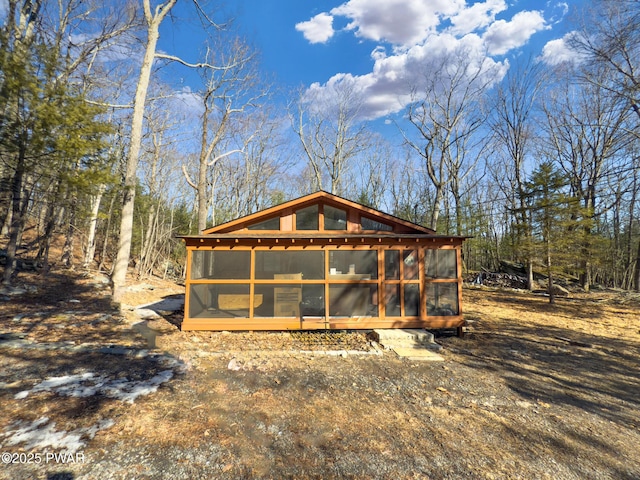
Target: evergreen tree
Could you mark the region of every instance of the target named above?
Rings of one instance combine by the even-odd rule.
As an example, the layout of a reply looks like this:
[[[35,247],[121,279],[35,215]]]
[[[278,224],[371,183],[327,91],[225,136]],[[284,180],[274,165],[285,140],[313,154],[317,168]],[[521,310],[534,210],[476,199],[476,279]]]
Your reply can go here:
[[[7,20],[0,30],[0,44],[4,53],[0,56],[0,170],[4,182],[9,186],[8,193],[0,198],[0,221],[4,224],[10,218],[7,258],[3,279],[3,284],[10,285],[16,266],[16,252],[26,221],[26,215],[34,192],[41,196],[46,192],[54,192],[77,203],[80,186],[90,184],[87,174],[93,171],[106,127],[98,118],[100,111],[86,103],[80,93],[72,89],[65,76],[60,74],[64,64],[56,48],[47,44],[46,37],[34,33],[31,27],[38,12],[25,9],[29,2],[21,9],[11,1]]]
[[[585,229],[581,227],[580,200],[566,193],[569,181],[563,173],[555,167],[552,162],[547,161],[540,164],[532,173],[529,181],[525,182],[525,194],[527,198],[532,235],[530,243],[527,247],[534,258],[540,259],[545,267],[548,280],[547,288],[551,304],[555,302],[554,273],[561,271],[575,258],[575,254],[580,244],[580,235]]]

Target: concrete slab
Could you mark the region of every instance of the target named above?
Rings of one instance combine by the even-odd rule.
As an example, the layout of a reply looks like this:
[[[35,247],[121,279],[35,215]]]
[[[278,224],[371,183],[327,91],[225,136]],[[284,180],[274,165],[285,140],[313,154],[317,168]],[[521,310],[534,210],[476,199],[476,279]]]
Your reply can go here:
[[[444,361],[444,359],[441,355],[423,347],[392,347],[393,351],[400,357],[405,358],[409,360],[416,361]]]
[[[384,345],[400,341],[410,341],[422,344],[434,343],[434,336],[433,334],[422,329],[375,329],[374,332],[378,337],[378,342]]]
[[[150,303],[136,306],[135,309],[139,310],[144,309],[151,310],[157,312],[173,312],[179,310],[184,307],[185,299],[185,294],[175,294],[177,295],[172,295],[160,300]]]

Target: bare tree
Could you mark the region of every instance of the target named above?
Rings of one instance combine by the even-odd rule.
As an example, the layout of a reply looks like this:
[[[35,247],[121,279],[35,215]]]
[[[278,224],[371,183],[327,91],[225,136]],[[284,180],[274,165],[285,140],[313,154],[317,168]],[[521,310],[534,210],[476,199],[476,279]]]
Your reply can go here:
[[[137,170],[142,139],[145,103],[158,39],[160,25],[177,2],[177,0],[169,0],[156,6],[153,12],[151,8],[150,0],[143,0],[143,9],[147,27],[147,35],[144,55],[139,74],[134,103],[129,146],[127,157],[125,177],[123,185],[123,199],[120,230],[117,255],[112,276],[113,286],[113,299],[118,302],[122,297],[130,257],[133,228],[133,222],[135,191],[137,180]]]
[[[582,78],[624,98],[630,107],[640,118],[640,31],[637,27],[640,23],[640,2],[636,0],[598,0],[585,10],[586,14],[577,33],[569,37],[569,44],[586,62],[581,72]],[[609,73],[604,77],[597,73],[603,68]]]
[[[581,72],[583,79],[622,97],[640,120],[640,31],[637,26],[640,22],[640,2],[636,0],[599,0],[588,8],[577,33],[570,37],[570,45],[586,62]],[[640,292],[640,241],[639,239],[635,264],[635,289]],[[640,138],[640,130],[637,123],[631,130],[638,141]],[[609,73],[605,76],[599,74],[603,69]]]
[[[525,163],[535,153],[534,146],[536,138],[536,104],[543,80],[540,64],[535,64],[530,61],[510,69],[502,84],[497,87],[493,100],[494,104],[489,120],[489,124],[492,131],[495,148],[503,153],[502,157],[504,161],[495,163],[492,167],[495,179],[500,187],[516,219],[526,243],[526,239],[531,237],[531,230],[527,212],[525,189]],[[533,265],[532,256],[527,254],[526,249],[517,249],[524,254],[524,262],[527,266],[527,281],[529,290],[533,289]]]
[[[222,38],[216,48],[207,50],[207,65],[201,65],[200,70],[204,86],[198,95],[202,108],[200,131],[200,148],[198,160],[197,178],[193,181],[184,166],[183,171],[188,183],[196,192],[197,206],[198,232],[203,230],[207,227],[212,186],[208,181],[209,170],[220,160],[229,156],[243,152],[242,144],[246,139],[234,147],[227,148],[229,144],[228,140],[233,136],[232,126],[235,118],[255,107],[258,99],[267,93],[266,89],[257,88],[258,76],[255,67],[255,54],[238,38],[226,44]]]
[[[602,87],[596,82],[585,84],[575,84],[570,70],[557,73],[562,80],[558,83],[557,89],[549,92],[543,106],[546,117],[546,138],[541,155],[556,159],[569,178],[572,194],[582,202],[582,207],[586,217],[583,223],[584,243],[579,256],[581,283],[584,289],[588,291],[592,282],[591,271],[592,248],[594,223],[603,210],[598,201],[603,178],[610,174],[612,170],[623,168],[619,163],[625,157],[617,155],[626,149],[630,140],[628,121],[630,110],[622,105],[624,101],[621,97]]]
[[[324,189],[323,178],[326,174],[329,181],[329,192],[335,194],[342,194],[342,184],[345,171],[349,162],[366,148],[368,133],[360,117],[361,100],[353,86],[345,82],[340,82],[327,86],[324,90],[310,89],[298,95],[297,103],[290,108],[290,118],[293,129],[299,138],[305,155],[313,172],[315,190]]]
[[[495,74],[483,63],[478,63],[469,52],[462,49],[436,59],[426,68],[424,89],[413,93],[413,100],[408,109],[408,118],[417,133],[415,137],[402,130],[406,143],[423,158],[426,176],[436,191],[429,223],[430,228],[437,229],[440,210],[448,187],[454,182],[458,185],[473,169],[480,157],[479,151],[485,136],[479,135],[484,119],[481,105],[488,88],[495,79]],[[460,196],[454,195],[457,204]]]

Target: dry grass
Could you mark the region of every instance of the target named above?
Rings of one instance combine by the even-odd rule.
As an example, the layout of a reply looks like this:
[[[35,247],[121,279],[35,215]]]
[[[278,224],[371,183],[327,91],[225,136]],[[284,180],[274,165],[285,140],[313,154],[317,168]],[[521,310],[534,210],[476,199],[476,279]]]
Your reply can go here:
[[[319,338],[284,334],[177,332],[159,338],[160,349],[185,363],[187,372],[162,385],[156,393],[137,399],[133,405],[107,398],[72,399],[44,391],[17,401],[14,394],[49,376],[89,369],[110,375],[146,379],[160,368],[152,360],[74,352],[21,352],[0,348],[0,360],[6,367],[0,375],[0,426],[4,428],[17,418],[31,421],[46,414],[66,431],[89,426],[104,418],[114,420],[113,427],[99,432],[85,447],[85,464],[13,466],[0,472],[6,478],[50,478],[65,471],[72,478],[473,478],[572,479],[595,478],[640,478],[638,411],[640,384],[640,308],[634,296],[615,293],[594,293],[547,304],[547,299],[523,293],[474,289],[465,291],[465,305],[471,331],[463,340],[442,331],[438,340],[444,347],[442,363],[405,362],[393,354],[335,356],[299,353],[300,348],[315,344]],[[59,274],[44,283],[35,276],[24,279],[41,285],[38,295],[0,304],[0,330],[22,333],[34,341],[89,341],[143,347],[142,339],[131,332],[101,291],[87,285],[87,279]],[[126,300],[129,304],[144,303],[175,292],[170,285],[158,285]],[[332,338],[362,351],[368,350],[363,336],[351,335]],[[12,318],[23,313],[45,312],[30,328]],[[104,311],[112,314],[112,319],[86,328]],[[82,298],[81,304],[67,302],[68,298]],[[65,285],[54,289],[52,279]],[[20,446],[2,449],[19,452]]]

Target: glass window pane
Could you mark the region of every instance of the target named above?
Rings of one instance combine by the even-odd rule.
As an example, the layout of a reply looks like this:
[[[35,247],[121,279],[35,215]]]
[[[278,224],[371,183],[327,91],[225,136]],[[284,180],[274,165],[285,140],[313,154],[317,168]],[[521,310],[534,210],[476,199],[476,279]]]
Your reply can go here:
[[[200,279],[250,279],[250,251],[246,250],[198,250],[192,252],[191,279],[195,280]]]
[[[245,318],[249,316],[249,305],[250,295],[249,285],[225,285],[197,284],[190,287],[189,314],[190,318],[223,318],[240,317]],[[259,304],[259,300],[256,295],[255,302]]]
[[[419,284],[404,284],[404,302],[405,316],[419,316],[420,294]]]
[[[399,280],[400,276],[399,270],[400,270],[399,264],[400,252],[397,250],[384,250],[385,268],[385,279],[394,280]]]
[[[334,250],[329,252],[330,257],[329,261],[330,273],[330,278],[350,280],[366,280],[377,279],[377,251],[373,250]]]
[[[458,287],[457,283],[431,283],[426,285],[427,307],[427,315],[432,316],[451,316],[459,314],[458,293]]]
[[[254,317],[297,317],[304,316],[324,316],[324,285],[312,285],[286,284],[267,285],[255,285],[256,297],[261,297],[262,303],[254,309]]]
[[[403,250],[403,278],[406,280],[415,280],[419,278],[419,273],[418,254],[417,250]]]
[[[367,217],[361,216],[361,226],[363,230],[386,231],[393,231],[393,227],[384,223],[378,221]]]
[[[263,317],[300,317],[300,306],[302,299],[302,287],[298,284],[279,284],[277,285],[256,285],[255,290],[256,296],[259,296],[262,300],[260,305],[256,305],[254,311],[254,316]]]
[[[318,219],[318,205],[314,205],[295,211],[296,219],[296,230],[318,230],[319,226]]]
[[[324,207],[324,226],[325,230],[347,230],[347,211],[326,205]]]
[[[385,308],[386,316],[401,316],[400,305],[400,285],[396,284],[397,285],[385,285],[385,300]]]
[[[325,289],[324,285],[310,285],[306,284],[302,286],[301,316],[306,317],[318,317],[325,316]]]
[[[365,316],[378,316],[377,293],[377,285],[355,285],[346,284],[342,285],[330,285],[329,292],[330,316],[350,317]]]
[[[248,230],[280,230],[280,217],[276,217],[257,223],[247,226]]]
[[[312,279],[324,279],[324,252],[311,250],[299,251],[288,250],[286,251],[264,251],[258,250],[254,253],[256,258],[255,273],[255,279],[277,279],[279,275],[300,275],[293,278],[299,278],[307,280]]]
[[[425,251],[425,269],[427,278],[457,278],[457,257],[456,250],[450,249],[441,249],[437,250],[433,249],[429,249]]]

